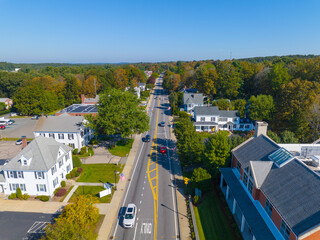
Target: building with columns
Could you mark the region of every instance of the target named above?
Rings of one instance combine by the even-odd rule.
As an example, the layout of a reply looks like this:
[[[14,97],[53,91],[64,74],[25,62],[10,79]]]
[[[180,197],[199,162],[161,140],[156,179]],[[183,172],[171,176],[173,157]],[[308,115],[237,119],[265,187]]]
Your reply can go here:
[[[287,150],[276,143],[267,136],[267,123],[263,122],[256,122],[256,129],[255,136],[249,139],[232,150],[232,164],[231,168],[220,168],[221,176],[220,186],[225,196],[229,207],[238,225],[245,240],[249,239],[268,240],[276,239],[285,240],[313,240],[320,239],[320,178],[317,173],[308,168],[308,166]]]

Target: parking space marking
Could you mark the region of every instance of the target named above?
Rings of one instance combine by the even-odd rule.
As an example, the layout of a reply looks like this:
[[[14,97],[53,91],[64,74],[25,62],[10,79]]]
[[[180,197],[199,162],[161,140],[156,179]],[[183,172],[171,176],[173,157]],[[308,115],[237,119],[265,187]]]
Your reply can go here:
[[[37,222],[34,222],[32,226],[31,226],[27,232],[28,233],[45,233],[45,232],[44,228],[48,225],[46,224],[49,224],[49,222],[35,221]]]

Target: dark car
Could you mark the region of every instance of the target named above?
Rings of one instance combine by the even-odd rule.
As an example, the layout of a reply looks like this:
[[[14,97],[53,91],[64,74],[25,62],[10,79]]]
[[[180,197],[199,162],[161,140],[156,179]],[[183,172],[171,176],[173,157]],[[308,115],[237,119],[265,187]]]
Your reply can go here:
[[[31,120],[38,120],[39,116],[37,115],[35,115],[31,117]]]
[[[7,127],[4,125],[0,125],[0,129],[5,129]]]
[[[165,122],[161,122],[160,125],[161,127],[165,127]]]
[[[150,135],[146,135],[144,139],[145,142],[150,142],[150,138],[151,140]]]

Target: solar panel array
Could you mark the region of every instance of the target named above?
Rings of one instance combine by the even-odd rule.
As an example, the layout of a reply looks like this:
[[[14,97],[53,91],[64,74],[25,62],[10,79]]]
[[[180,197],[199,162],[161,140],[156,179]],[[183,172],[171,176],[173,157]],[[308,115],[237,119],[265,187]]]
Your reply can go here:
[[[279,149],[273,153],[269,155],[269,159],[273,161],[279,167],[280,167],[286,163],[294,159],[294,155],[287,150],[283,148],[281,148]]]
[[[301,155],[306,158],[310,157],[314,155],[320,155],[320,146],[304,146],[306,147],[301,147]]]
[[[62,112],[73,113],[97,113],[98,111],[97,106],[95,105],[84,105],[78,104],[74,104],[68,107],[63,110],[62,111]]]

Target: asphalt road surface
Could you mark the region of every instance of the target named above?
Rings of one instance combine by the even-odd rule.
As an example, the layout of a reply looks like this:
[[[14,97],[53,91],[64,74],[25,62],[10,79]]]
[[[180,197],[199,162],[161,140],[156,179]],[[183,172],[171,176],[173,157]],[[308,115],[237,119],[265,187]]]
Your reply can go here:
[[[172,171],[174,162],[171,156],[174,146],[170,139],[170,124],[168,114],[170,113],[167,93],[162,89],[162,78],[160,77],[156,83],[154,94],[151,98],[151,104],[148,114],[150,117],[150,131],[145,134],[150,134],[151,138],[151,142],[142,142],[138,151],[133,168],[131,179],[126,190],[118,217],[111,235],[114,239],[133,240],[179,239],[179,229],[177,215],[177,210],[174,180]],[[122,224],[126,206],[130,203],[134,203],[137,207],[137,214],[134,228],[125,229]],[[160,153],[160,146],[167,146],[167,153]],[[165,126],[161,127],[158,123],[165,122]]]

